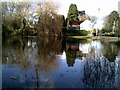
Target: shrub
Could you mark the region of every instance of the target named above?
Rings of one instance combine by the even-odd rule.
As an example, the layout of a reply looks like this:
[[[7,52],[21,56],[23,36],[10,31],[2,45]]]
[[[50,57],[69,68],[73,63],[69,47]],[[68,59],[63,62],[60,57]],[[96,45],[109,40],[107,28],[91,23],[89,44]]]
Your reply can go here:
[[[63,30],[63,34],[66,36],[86,36],[90,33],[88,31],[82,30]]]

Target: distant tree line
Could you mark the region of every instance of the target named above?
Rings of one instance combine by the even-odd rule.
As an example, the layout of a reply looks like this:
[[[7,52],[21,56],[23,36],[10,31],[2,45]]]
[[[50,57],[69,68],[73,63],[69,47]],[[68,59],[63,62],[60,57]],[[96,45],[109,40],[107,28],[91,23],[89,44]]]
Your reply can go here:
[[[104,22],[104,26],[102,30],[103,33],[109,33],[115,36],[120,37],[120,19],[119,15],[117,11],[113,11],[107,16],[106,17]]]
[[[92,18],[87,15],[86,14],[84,10],[81,11],[77,9],[77,5],[75,4],[71,4],[68,11],[68,15],[66,19],[65,18],[63,15],[58,14],[59,5],[53,2],[38,2],[34,3],[30,2],[2,2],[2,34],[5,35],[35,35],[52,36],[58,36],[65,35],[63,31],[64,30],[67,28],[68,30],[69,28],[69,23],[72,21],[76,21],[80,23],[80,25],[83,21],[88,20],[92,20]]]
[[[52,2],[41,2],[37,3],[25,2],[2,2],[2,27],[3,35],[42,35],[53,36],[57,36],[62,35],[62,30],[61,30],[65,24],[65,17],[63,15],[59,15],[57,11],[58,11],[59,7],[59,5]],[[34,22],[36,23],[33,23]]]
[[[27,27],[28,23],[27,24],[29,16],[29,12],[31,7],[30,3],[26,3],[25,1],[25,3],[21,2],[2,2],[2,25],[3,35],[11,35],[9,34],[13,35],[14,34],[23,32],[24,30],[23,28]]]

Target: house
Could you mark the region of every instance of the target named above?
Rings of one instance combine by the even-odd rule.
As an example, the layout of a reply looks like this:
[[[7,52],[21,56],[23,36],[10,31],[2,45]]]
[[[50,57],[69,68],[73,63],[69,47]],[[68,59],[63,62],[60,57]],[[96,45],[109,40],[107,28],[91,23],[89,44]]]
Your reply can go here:
[[[89,20],[85,20],[85,21],[81,23],[80,28],[80,30],[92,31],[92,24]]]
[[[69,29],[80,30],[80,22],[79,21],[75,21],[73,20],[69,22]]]

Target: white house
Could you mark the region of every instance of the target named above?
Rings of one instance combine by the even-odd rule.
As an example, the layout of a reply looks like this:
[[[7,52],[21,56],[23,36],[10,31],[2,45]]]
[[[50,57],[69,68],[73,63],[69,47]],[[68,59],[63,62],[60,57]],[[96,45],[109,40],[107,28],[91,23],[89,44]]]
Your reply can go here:
[[[86,20],[80,24],[80,30],[84,30],[91,31],[92,29],[92,23],[88,20]]]

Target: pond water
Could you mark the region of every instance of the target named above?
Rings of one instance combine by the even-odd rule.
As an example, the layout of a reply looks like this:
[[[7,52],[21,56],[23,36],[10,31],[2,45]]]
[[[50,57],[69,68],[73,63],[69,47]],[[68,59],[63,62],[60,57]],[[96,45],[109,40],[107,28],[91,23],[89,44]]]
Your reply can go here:
[[[3,38],[2,47],[2,88],[120,88],[120,46],[110,43],[98,40],[84,39],[61,38],[51,37],[11,37],[13,38],[9,37],[7,38]]]

